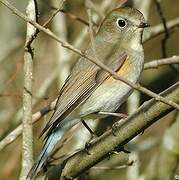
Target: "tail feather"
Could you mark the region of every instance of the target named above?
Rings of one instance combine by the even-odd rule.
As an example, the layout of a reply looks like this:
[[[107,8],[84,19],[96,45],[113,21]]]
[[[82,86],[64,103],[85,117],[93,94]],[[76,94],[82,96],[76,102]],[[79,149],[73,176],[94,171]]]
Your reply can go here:
[[[63,133],[60,128],[55,128],[52,132],[50,136],[48,137],[42,150],[34,164],[31,169],[28,175],[28,179],[29,178],[33,180],[37,175],[43,167],[54,147],[61,138],[63,134]]]

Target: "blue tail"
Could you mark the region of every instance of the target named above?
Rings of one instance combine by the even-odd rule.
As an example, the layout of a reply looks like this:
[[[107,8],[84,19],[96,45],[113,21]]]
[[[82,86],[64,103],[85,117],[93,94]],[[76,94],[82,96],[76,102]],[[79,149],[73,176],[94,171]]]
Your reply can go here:
[[[50,136],[48,137],[47,138],[47,139],[43,148],[35,162],[30,171],[28,175],[28,176],[30,179],[34,179],[40,171],[45,163],[46,163],[47,159],[49,156],[49,155],[52,151],[54,147],[61,138],[63,134],[63,131],[59,128],[55,128],[52,132]]]

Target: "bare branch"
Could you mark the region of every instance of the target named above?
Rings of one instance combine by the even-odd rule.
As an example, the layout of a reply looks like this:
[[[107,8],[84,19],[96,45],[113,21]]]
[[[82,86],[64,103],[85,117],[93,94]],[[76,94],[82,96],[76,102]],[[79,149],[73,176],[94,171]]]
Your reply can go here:
[[[13,131],[3,139],[0,143],[0,150],[1,150],[9,144],[13,142],[21,133],[22,132],[22,128],[20,124],[14,131]],[[49,86],[54,80],[57,76],[58,72],[58,68],[56,68],[50,75],[42,84],[42,85],[39,90],[38,90],[36,95],[39,97],[41,97],[45,92]],[[55,100],[48,106],[43,108],[38,112],[35,113],[32,118],[34,123],[35,122],[38,121],[41,117],[50,111],[54,109]],[[79,36],[75,39],[74,46],[77,47],[81,47],[83,43],[86,39],[87,33],[88,35],[86,25],[82,30]],[[111,2],[108,1],[110,0],[104,0],[101,4],[101,9],[104,11],[108,9]],[[21,109],[16,113],[15,118],[18,123],[21,118]],[[71,59],[76,59],[74,58],[74,54],[71,50],[68,55],[68,60]],[[96,17],[98,16],[94,16],[95,20],[99,20],[100,19]],[[33,104],[34,105],[37,103],[36,98]],[[44,24],[46,24],[45,22]]]
[[[13,142],[18,136],[19,138],[19,134],[20,136],[22,132],[22,124],[20,125],[14,130],[5,137],[0,143],[0,150],[1,150],[9,144]],[[39,111],[34,114],[33,113],[32,119],[32,123],[36,123],[40,118],[49,112],[53,110],[54,110],[56,102],[57,99],[54,101],[49,105],[43,108]]]
[[[145,33],[143,41],[145,42],[145,43],[153,38],[154,38],[165,32],[165,30],[163,26],[163,24],[161,24],[151,27],[149,32]],[[179,27],[179,18],[177,18],[172,20],[171,20],[166,23],[167,27],[169,32],[174,30],[174,29]]]
[[[144,68],[145,70],[153,68],[158,68],[160,66],[174,64],[179,64],[179,56],[175,56],[167,58],[156,60],[154,60],[150,62],[144,64]]]
[[[169,105],[179,110],[179,105],[171,101],[164,98],[142,86],[138,84],[135,84],[120,76],[115,72],[113,71],[100,61],[94,60],[93,58],[89,57],[84,53],[83,53],[79,50],[73,47],[73,46],[66,42],[58,38],[53,32],[48,29],[47,29],[35,22],[30,19],[18,10],[13,6],[6,0],[0,0],[0,2],[4,4],[7,7],[15,14],[21,18],[25,21],[28,22],[34,26],[41,31],[42,31],[53,39],[60,43],[63,47],[68,49],[74,52],[84,58],[92,62],[112,75],[113,77],[114,78],[123,82],[129,86],[146,94],[156,99],[157,100]]]
[[[36,32],[36,28],[30,24],[28,22],[27,24],[26,41],[25,45],[24,60],[24,81],[23,102],[23,121],[22,119],[23,124],[23,128],[22,149],[22,166],[21,170],[20,179],[22,180],[26,179],[28,173],[30,169],[33,164],[33,136],[32,115],[32,87],[33,67],[33,52],[31,47],[31,43],[32,43],[31,39],[34,35]],[[37,20],[36,15],[37,14],[36,9],[36,4],[35,0],[29,0],[28,4],[26,9],[27,17],[32,20],[35,21]]]
[[[177,56],[172,56],[174,57],[157,60],[154,60],[148,63],[146,63],[145,62],[144,67],[146,70],[152,68],[156,68],[163,65],[167,65],[173,63],[179,63],[179,57]],[[22,132],[22,126],[20,125],[0,142],[0,150],[1,150],[9,144],[13,142]],[[41,109],[40,111],[33,114],[32,119],[33,123],[37,122],[40,118],[49,112],[53,110],[54,110],[56,100],[49,105]],[[53,73],[51,78],[51,75],[49,80],[46,80],[47,85],[44,86],[47,87],[48,87],[48,84],[52,82],[52,81],[56,76],[56,71]],[[38,94],[43,94],[44,90],[44,88],[40,89]],[[47,82],[48,81],[50,82]]]
[[[166,47],[166,43],[169,37],[169,32],[167,27],[166,20],[163,13],[160,3],[159,4],[158,0],[154,0],[157,10],[157,12],[158,12],[162,22],[164,29],[165,36],[164,37],[162,40],[161,45],[162,43],[162,51],[164,59],[166,57],[167,57]]]
[[[153,99],[147,102],[146,102],[134,113],[126,119],[121,124],[120,120],[115,126],[115,137],[112,130],[110,130],[97,139],[91,143],[91,145],[88,149],[90,155],[88,155],[84,149],[80,151],[71,157],[67,159],[65,164],[63,164],[63,170],[61,176],[61,180],[63,180],[66,178],[74,178],[78,176],[86,170],[93,166],[103,159],[109,156],[112,151],[117,147],[123,146],[136,136],[141,133],[147,128],[167,114],[175,109],[160,102],[158,102]],[[171,100],[177,103],[179,102],[179,81],[177,83],[161,94],[161,95],[166,97]],[[120,152],[120,147],[119,150]]]

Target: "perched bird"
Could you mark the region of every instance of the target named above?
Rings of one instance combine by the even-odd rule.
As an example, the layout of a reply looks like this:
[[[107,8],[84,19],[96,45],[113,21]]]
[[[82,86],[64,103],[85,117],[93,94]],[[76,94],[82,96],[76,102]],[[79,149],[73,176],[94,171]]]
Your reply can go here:
[[[104,114],[115,112],[131,93],[133,89],[121,81],[115,79],[107,72],[88,60],[80,58],[74,66],[70,74],[60,92],[54,113],[44,129],[42,133],[46,133],[46,140],[43,148],[30,171],[28,176],[32,179],[34,179],[42,168],[47,160],[54,147],[61,138],[67,128],[70,128],[81,120],[94,119],[99,119],[105,116]],[[138,81],[142,71],[144,62],[144,56],[142,44],[142,39],[143,29],[148,26],[141,12],[133,8],[124,7],[115,9],[108,14],[103,21],[94,39],[94,42],[90,44],[85,53],[89,57],[99,60],[123,77],[134,83]],[[75,118],[72,114],[76,114]]]

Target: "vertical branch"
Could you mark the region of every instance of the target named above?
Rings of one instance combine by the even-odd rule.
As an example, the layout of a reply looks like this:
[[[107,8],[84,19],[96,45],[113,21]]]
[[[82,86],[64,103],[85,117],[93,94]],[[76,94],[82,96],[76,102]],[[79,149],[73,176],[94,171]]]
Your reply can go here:
[[[23,102],[23,128],[22,149],[22,167],[20,177],[21,180],[25,180],[33,162],[33,138],[32,119],[32,87],[33,67],[33,51],[31,47],[32,39],[34,38],[32,38],[36,32],[36,28],[35,28],[27,22],[26,40],[25,44],[24,61],[24,81]],[[37,5],[35,0],[29,0],[26,10],[26,13],[29,18],[35,21],[37,21]]]
[[[159,4],[158,0],[154,0],[157,10],[157,12],[158,12],[162,22],[164,29],[165,34],[164,38],[163,38],[161,43],[162,47],[162,53],[164,58],[167,57],[166,44],[169,37],[169,32],[167,27],[166,20],[162,11],[160,3]]]
[[[58,68],[56,68],[50,75],[47,80],[44,81],[36,93],[36,96],[39,97],[43,96],[45,93],[47,89],[52,83],[54,81],[58,74]],[[81,48],[83,44],[87,38],[88,33],[87,28],[87,26],[85,26],[81,31],[73,43],[74,47]],[[108,0],[104,0],[103,2],[102,0],[101,7],[102,11],[104,11],[104,12],[108,9],[110,5],[113,5],[113,1],[112,3]],[[19,109],[15,115],[14,120],[17,123],[19,123],[22,117],[22,109]],[[67,58],[66,62],[71,60],[72,62],[76,57],[77,55],[74,53],[70,51],[69,51],[66,58]],[[95,21],[99,21],[99,17],[97,16],[95,16]],[[37,103],[37,99],[35,99],[33,105],[33,106]],[[110,8],[111,10],[111,7]],[[57,10],[58,12],[58,9]]]

